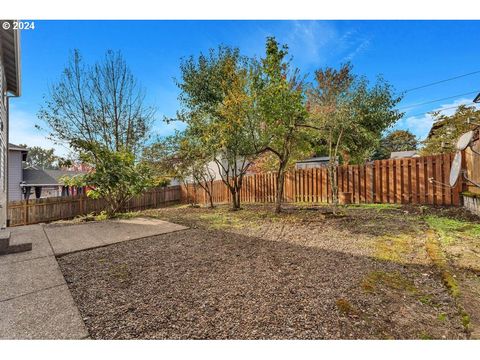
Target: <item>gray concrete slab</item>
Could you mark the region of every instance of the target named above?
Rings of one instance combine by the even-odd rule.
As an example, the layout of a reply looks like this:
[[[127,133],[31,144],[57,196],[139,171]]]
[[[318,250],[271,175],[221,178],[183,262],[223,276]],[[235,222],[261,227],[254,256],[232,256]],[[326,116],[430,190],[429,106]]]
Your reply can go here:
[[[112,244],[124,241],[137,239],[159,235],[176,231],[187,229],[187,227],[160,220],[148,218],[133,218],[135,219],[113,220],[70,225],[58,224],[45,225],[44,229],[47,235],[55,255],[62,255],[68,253]]]
[[[123,241],[143,238],[185,229],[186,227],[159,220],[147,218],[134,218],[136,219],[117,220],[73,225],[67,224],[35,225],[11,228],[11,242],[15,244],[29,241],[33,243],[32,251],[24,253],[12,254],[0,256],[0,339],[82,339],[88,336],[87,330],[57,263],[55,256],[67,253],[111,244]]]
[[[32,250],[25,252],[0,256],[0,265],[42,257],[49,256],[53,256],[53,252],[43,229],[43,225],[32,225],[9,228],[11,235],[10,242],[12,245],[21,243],[32,242]]]
[[[65,281],[56,260],[53,256],[34,259],[0,265],[0,301],[2,301],[58,285],[65,284]]]
[[[1,316],[0,325],[0,339],[82,339],[89,336],[79,312],[69,291],[67,285],[58,286],[6,301],[0,302],[0,312]]]

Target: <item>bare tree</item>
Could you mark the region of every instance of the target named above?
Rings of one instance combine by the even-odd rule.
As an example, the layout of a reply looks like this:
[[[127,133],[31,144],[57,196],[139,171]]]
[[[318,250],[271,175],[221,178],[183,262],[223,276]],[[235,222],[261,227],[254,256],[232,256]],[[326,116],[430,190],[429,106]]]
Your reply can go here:
[[[98,62],[92,66],[83,63],[79,50],[74,50],[65,69],[59,81],[51,86],[49,93],[45,98],[45,104],[39,111],[39,118],[45,121],[49,128],[50,138],[58,143],[65,143],[69,145],[74,141],[81,140],[101,144],[113,151],[127,150],[136,154],[148,138],[150,129],[155,113],[153,108],[145,104],[145,93],[128,67],[120,52],[107,51],[102,62]]]

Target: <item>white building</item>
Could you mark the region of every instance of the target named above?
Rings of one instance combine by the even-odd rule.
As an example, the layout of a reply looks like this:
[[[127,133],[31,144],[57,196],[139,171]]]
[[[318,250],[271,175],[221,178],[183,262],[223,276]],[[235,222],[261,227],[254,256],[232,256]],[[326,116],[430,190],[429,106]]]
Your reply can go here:
[[[8,175],[8,139],[9,117],[9,103],[10,97],[17,97],[21,95],[20,74],[20,43],[18,30],[13,30],[12,21],[9,21],[10,25],[9,29],[5,30],[5,26],[0,27],[0,227],[5,228],[7,224],[7,206],[8,200],[7,191],[8,187],[7,183]]]
[[[9,143],[8,160],[8,193],[7,195],[8,201],[17,201],[22,199],[22,191],[20,185],[23,180],[23,162],[26,161],[27,153],[28,153],[26,148],[15,145]]]

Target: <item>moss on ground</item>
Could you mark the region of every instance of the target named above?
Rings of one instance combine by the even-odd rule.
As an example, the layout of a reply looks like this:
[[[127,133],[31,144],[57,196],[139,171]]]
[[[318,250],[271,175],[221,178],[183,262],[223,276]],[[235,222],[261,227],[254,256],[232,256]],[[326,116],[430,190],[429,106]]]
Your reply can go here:
[[[425,331],[422,331],[419,335],[419,339],[422,340],[433,340],[433,338],[430,334]]]
[[[336,300],[336,304],[337,308],[341,314],[346,315],[358,314],[357,313],[352,304],[346,299],[342,298]]]
[[[397,262],[403,262],[406,256],[410,253],[411,249],[411,235],[404,234],[396,236],[384,236],[378,237],[375,243],[375,257],[382,260]]]
[[[401,273],[397,272],[374,271],[369,273],[363,278],[362,283],[362,287],[365,291],[370,292],[374,292],[382,287],[388,287],[388,288],[402,291],[406,291],[412,294],[417,294],[418,290],[411,281],[404,277]]]
[[[471,330],[470,317],[461,304],[459,298],[461,293],[459,284],[450,268],[447,260],[441,248],[441,240],[438,239],[437,234],[432,230],[427,231],[426,249],[429,256],[433,262],[441,272],[442,280],[445,286],[448,290],[450,294],[454,299],[460,316],[462,325],[466,333],[469,334]]]

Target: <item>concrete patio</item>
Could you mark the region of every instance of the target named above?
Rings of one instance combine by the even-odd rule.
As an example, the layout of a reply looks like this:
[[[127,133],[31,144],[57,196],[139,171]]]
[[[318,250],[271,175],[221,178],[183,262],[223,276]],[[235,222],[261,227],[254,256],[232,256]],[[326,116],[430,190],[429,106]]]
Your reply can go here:
[[[116,220],[73,225],[69,224],[34,225],[11,228],[11,244],[32,242],[32,251],[0,256],[0,339],[83,339],[88,337],[88,333],[56,260],[55,256],[92,248],[105,246],[122,241],[138,239],[186,229],[186,227],[155,219],[138,218],[126,220]]]

